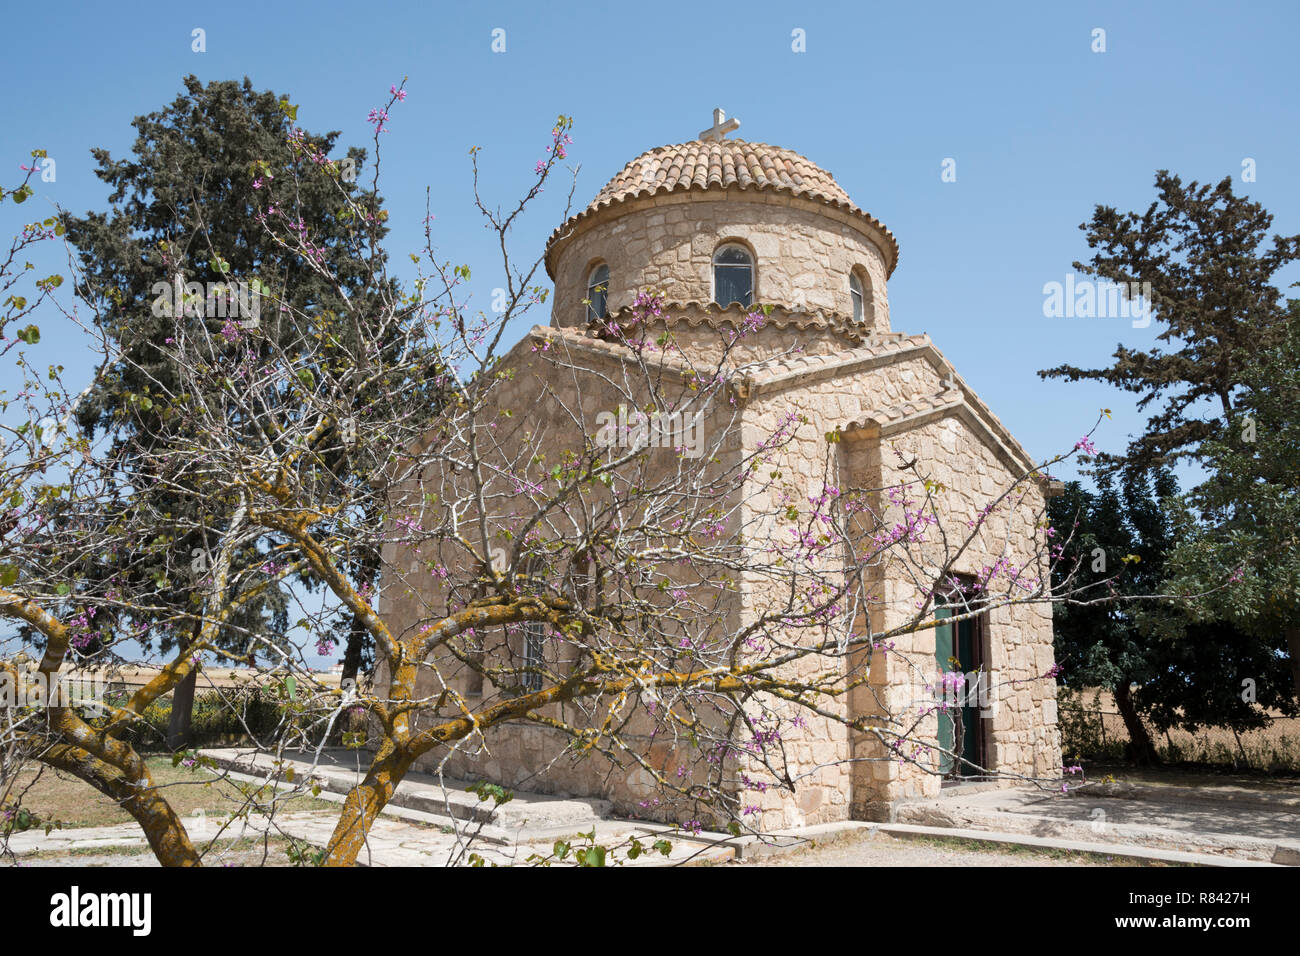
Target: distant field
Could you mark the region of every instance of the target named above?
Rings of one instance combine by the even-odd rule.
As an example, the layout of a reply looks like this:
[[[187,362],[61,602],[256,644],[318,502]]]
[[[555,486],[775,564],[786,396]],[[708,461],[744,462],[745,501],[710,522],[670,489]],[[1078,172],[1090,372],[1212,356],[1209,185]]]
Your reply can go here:
[[[252,668],[227,668],[205,667],[201,670],[197,683],[198,689],[265,685],[281,680],[282,676],[271,677]],[[137,685],[146,684],[160,673],[160,668],[122,667],[112,670],[110,677],[115,682]],[[340,675],[333,673],[320,673],[313,675],[313,679],[328,687],[339,687]],[[79,672],[74,676],[85,676]]]
[[[1182,761],[1220,766],[1234,766],[1272,772],[1300,772],[1300,719],[1275,715],[1268,727],[1237,733],[1225,728],[1201,728],[1194,734],[1178,728],[1158,734],[1153,727],[1147,727],[1162,758],[1176,762]],[[1122,747],[1129,737],[1110,691],[1090,688],[1081,692],[1088,712],[1101,717],[1102,746]]]

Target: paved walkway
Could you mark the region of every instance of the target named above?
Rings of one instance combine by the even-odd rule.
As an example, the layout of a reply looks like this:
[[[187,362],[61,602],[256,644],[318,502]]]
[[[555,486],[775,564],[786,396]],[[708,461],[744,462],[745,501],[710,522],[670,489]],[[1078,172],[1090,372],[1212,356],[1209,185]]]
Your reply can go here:
[[[1268,791],[1231,787],[1136,786],[1114,784],[1085,786],[1064,796],[1027,788],[986,790],[954,788],[937,799],[899,806],[894,822],[1060,838],[1067,840],[1127,844],[1296,865],[1300,863],[1300,789]]]
[[[460,833],[422,823],[381,817],[372,827],[358,863],[368,866],[444,866],[468,863],[470,853],[477,853],[487,864],[508,865],[526,862],[531,855],[546,856],[551,853],[555,839],[525,839],[517,844],[505,845],[474,838],[475,826],[463,826]],[[125,852],[147,847],[137,824],[57,830],[47,836],[40,830],[12,835],[9,848],[19,857],[35,851],[69,865],[86,865],[96,859],[108,865],[157,865],[150,854]],[[242,844],[237,853],[230,849],[235,841],[273,837],[291,837],[318,847],[327,844],[338,818],[328,810],[279,814],[272,820],[255,817],[237,822],[218,835],[217,821],[212,821],[207,833],[191,831],[191,837],[210,866],[233,857],[245,862],[257,852]],[[632,865],[672,865],[698,860],[719,860],[732,858],[733,850],[671,836],[672,852],[666,857],[656,852],[632,861]],[[603,821],[594,827],[599,844],[616,845],[635,835],[648,845],[658,837],[652,829],[623,821]],[[288,862],[284,848],[276,848],[268,862],[282,865]],[[575,847],[586,843],[574,840]]]

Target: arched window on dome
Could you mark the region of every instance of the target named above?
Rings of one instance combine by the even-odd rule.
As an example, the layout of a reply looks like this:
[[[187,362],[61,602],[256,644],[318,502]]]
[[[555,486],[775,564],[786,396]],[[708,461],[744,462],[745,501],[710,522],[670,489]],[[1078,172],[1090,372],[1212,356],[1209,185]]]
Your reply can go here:
[[[734,302],[746,307],[752,305],[754,288],[754,258],[747,247],[732,243],[720,246],[713,256],[713,267],[714,303],[724,307]]]
[[[587,287],[587,322],[603,321],[607,316],[608,292],[610,273],[608,265],[604,263],[599,263],[589,272]]]
[[[854,269],[849,275],[849,289],[852,308],[852,317],[854,324],[865,324],[869,326],[874,326],[874,317],[871,285],[870,278],[860,269]]]

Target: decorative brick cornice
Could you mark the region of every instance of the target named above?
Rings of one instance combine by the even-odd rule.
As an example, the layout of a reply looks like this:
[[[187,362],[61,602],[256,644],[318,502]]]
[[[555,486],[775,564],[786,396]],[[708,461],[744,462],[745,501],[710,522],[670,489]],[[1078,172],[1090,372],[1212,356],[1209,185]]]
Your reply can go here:
[[[845,424],[840,425],[837,429],[845,438],[854,439],[865,437],[885,437],[920,426],[939,419],[963,405],[963,394],[960,389],[946,388],[937,392],[898,405],[874,409]]]
[[[951,416],[961,419],[983,442],[1012,474],[1032,474],[1037,466],[1025,451],[995,420],[991,422],[982,416],[967,400],[967,393],[961,388],[947,387],[934,393],[891,406],[874,409],[848,422],[839,425],[836,430],[846,442],[865,440],[883,441]],[[1048,483],[1047,476],[1039,474],[1034,478],[1046,491]]]
[[[844,313],[826,310],[802,310],[775,304],[746,307],[734,302],[726,306],[698,300],[666,300],[661,303],[663,314],[652,320],[669,328],[676,326],[726,328],[741,329],[749,315],[766,307],[769,311],[763,318],[761,327],[768,328],[807,330],[827,330],[839,333],[849,342],[856,346],[871,336],[870,328],[864,323],[853,321],[852,317]],[[615,311],[604,321],[622,325],[624,320],[635,315],[634,307],[626,306]],[[598,331],[603,323],[597,321],[588,323],[588,330]]]

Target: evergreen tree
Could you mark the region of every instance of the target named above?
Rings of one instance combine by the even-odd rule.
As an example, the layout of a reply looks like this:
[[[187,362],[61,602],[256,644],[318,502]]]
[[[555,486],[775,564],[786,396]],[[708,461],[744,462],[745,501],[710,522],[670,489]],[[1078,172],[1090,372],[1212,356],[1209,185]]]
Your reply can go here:
[[[103,564],[97,573],[153,577],[159,584],[159,606],[174,606],[174,598],[206,570],[207,540],[229,534],[230,501],[212,499],[211,483],[195,475],[165,473],[166,449],[187,447],[200,436],[203,397],[178,388],[178,349],[184,348],[186,361],[208,361],[233,350],[248,350],[250,365],[275,353],[301,353],[317,346],[295,340],[301,326],[277,320],[283,309],[318,319],[317,334],[338,343],[345,355],[350,325],[342,315],[364,313],[367,300],[396,293],[383,274],[383,252],[374,243],[385,231],[379,197],[358,184],[367,153],[356,146],[330,161],[339,133],[312,134],[295,126],[297,109],[285,96],[254,90],[249,80],[204,83],[189,75],[184,92],[165,108],[133,120],[138,135],[128,159],[115,159],[104,149],[93,150],[99,177],[111,187],[110,211],[64,216],[68,237],[79,254],[83,275],[80,292],[101,306],[99,324],[120,355],[106,380],[86,401],[80,423],[88,436],[103,435],[133,495],[151,495],[150,508],[175,520],[159,529],[151,563]],[[252,634],[282,642],[288,631],[289,596],[283,583],[263,590],[220,632],[222,644],[250,651]],[[316,262],[274,240],[265,225],[267,216],[310,230]],[[241,553],[230,587],[249,588],[260,582],[256,570],[275,559],[251,546]],[[190,625],[175,631],[159,620],[149,633],[165,651],[187,639],[203,609],[195,606]],[[350,474],[341,442],[337,453],[320,467],[335,480],[367,480]],[[358,230],[346,198],[374,216],[365,230]],[[374,577],[375,557],[358,554],[354,571]],[[180,309],[186,319],[184,341],[177,341],[173,316]],[[352,648],[349,656],[355,668],[366,660],[369,648]],[[249,419],[238,427],[257,430],[260,422]]]
[[[1177,485],[1170,471],[1161,468],[1151,479],[1143,472],[1122,475],[1119,489],[1110,473],[1100,474],[1095,494],[1074,481],[1049,504],[1053,525],[1069,539],[1054,573],[1054,587],[1063,591],[1068,585],[1086,588],[1084,603],[1067,602],[1054,607],[1054,640],[1064,683],[1075,688],[1094,686],[1111,690],[1130,738],[1127,757],[1143,764],[1158,760],[1146,721],[1161,731],[1177,726],[1194,731],[1203,725],[1244,730],[1266,724],[1265,708],[1293,709],[1284,667],[1267,635],[1249,632],[1226,620],[1195,620],[1183,614],[1179,606],[1164,600],[1154,604],[1131,600],[1166,593],[1167,561],[1178,545],[1179,524],[1167,506],[1176,498]],[[1253,694],[1242,695],[1242,679],[1251,678]],[[1091,603],[1090,598],[1119,599]]]
[[[1110,367],[1088,369],[1066,364],[1038,372],[1040,377],[1104,381],[1138,396],[1138,409],[1152,409],[1145,432],[1132,440],[1123,455],[1098,455],[1100,468],[1136,470],[1172,465],[1182,459],[1198,460],[1204,456],[1203,443],[1222,438],[1234,414],[1235,395],[1257,351],[1275,346],[1284,332],[1285,307],[1273,277],[1300,256],[1300,235],[1267,239],[1273,218],[1259,203],[1234,195],[1231,176],[1214,186],[1183,182],[1163,169],[1154,179],[1158,197],[1143,213],[1117,211],[1114,207],[1098,205],[1090,221],[1080,225],[1094,254],[1089,263],[1074,262],[1076,270],[1124,285],[1149,283],[1154,314],[1163,326],[1156,340],[1164,344],[1145,350],[1118,345]]]

